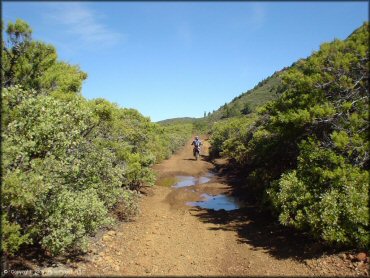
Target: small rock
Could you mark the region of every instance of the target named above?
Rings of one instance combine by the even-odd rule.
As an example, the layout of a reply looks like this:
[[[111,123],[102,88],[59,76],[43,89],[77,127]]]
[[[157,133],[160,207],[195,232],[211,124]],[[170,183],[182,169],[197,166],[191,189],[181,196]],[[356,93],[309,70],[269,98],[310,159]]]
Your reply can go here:
[[[358,268],[365,268],[366,267],[366,263],[365,265],[364,261],[361,261],[360,263],[359,261]]]
[[[345,260],[347,257],[345,253],[342,253],[338,256],[342,259]]]
[[[114,231],[108,231],[106,234],[110,236],[113,236],[117,233]]]
[[[356,259],[358,261],[365,262],[367,257],[366,253],[362,252],[361,252],[357,254]]]

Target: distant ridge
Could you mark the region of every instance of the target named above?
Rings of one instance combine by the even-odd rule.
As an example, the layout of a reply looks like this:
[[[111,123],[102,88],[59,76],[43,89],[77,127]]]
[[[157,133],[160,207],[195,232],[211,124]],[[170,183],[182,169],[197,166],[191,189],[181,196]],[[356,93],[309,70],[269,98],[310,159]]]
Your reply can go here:
[[[168,124],[183,123],[192,123],[198,119],[199,118],[185,117],[180,117],[176,118],[172,118],[163,120],[156,122],[156,123],[164,125]]]

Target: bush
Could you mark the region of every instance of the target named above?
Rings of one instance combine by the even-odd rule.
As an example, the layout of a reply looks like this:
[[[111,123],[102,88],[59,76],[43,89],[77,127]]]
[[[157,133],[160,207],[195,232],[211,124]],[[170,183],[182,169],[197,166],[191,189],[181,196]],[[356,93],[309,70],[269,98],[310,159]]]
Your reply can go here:
[[[369,159],[368,82],[368,44],[369,36],[367,22],[344,41],[338,40],[323,44],[317,52],[305,60],[301,60],[280,74],[283,83],[279,88],[279,98],[260,107],[254,121],[238,123],[236,118],[215,126],[212,139],[216,152],[231,157],[242,170],[247,182],[246,188],[259,197],[265,196],[261,203],[274,209],[282,224],[309,231],[314,236],[332,244],[348,246],[364,247],[369,243],[368,194]]]
[[[86,250],[87,245],[86,236],[91,235],[99,228],[113,224],[112,220],[108,215],[108,211],[103,201],[99,197],[94,189],[89,189],[79,192],[68,191],[66,189],[59,192],[55,192],[53,196],[47,196],[39,202],[41,203],[36,210],[36,213],[40,219],[37,225],[42,246],[46,250],[54,255],[78,248],[78,250]]]
[[[80,93],[82,81],[88,76],[77,67],[56,60],[57,54],[54,48],[41,42],[32,41],[30,27],[20,19],[14,24],[10,23],[7,32],[9,40],[2,43],[8,54],[3,53],[2,82],[3,87],[2,112],[2,141],[3,145],[2,184],[3,193],[1,205],[4,212],[2,219],[3,231],[2,251],[14,256],[22,246],[36,244],[54,255],[86,248],[87,238],[95,233],[98,229],[111,225],[115,219],[109,216],[112,210],[116,210],[122,219],[128,219],[137,213],[137,195],[133,190],[138,190],[140,186],[155,184],[155,178],[151,166],[169,156],[190,137],[192,125],[173,126],[164,128],[152,122],[134,109],[124,109],[103,99],[88,101],[83,98]]]
[[[367,247],[369,243],[368,230],[369,221],[368,194],[368,187],[369,173],[365,171],[346,163],[344,159],[330,150],[320,147],[318,142],[312,141],[301,143],[302,149],[297,170],[284,174],[279,181],[275,181],[269,191],[272,202],[280,214],[279,219],[282,224],[297,228],[310,230],[312,235],[322,239],[329,243],[340,245]]]
[[[140,210],[139,206],[138,205],[138,200],[140,195],[135,191],[125,191],[118,201],[114,209],[114,213],[119,220],[122,221],[129,221],[139,214]]]

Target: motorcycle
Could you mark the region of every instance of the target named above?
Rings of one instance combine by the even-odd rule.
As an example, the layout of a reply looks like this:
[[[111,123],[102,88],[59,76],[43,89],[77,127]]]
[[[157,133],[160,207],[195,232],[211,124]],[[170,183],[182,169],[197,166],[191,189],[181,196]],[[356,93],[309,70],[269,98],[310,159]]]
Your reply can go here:
[[[195,160],[199,160],[198,159],[200,155],[200,146],[195,146],[193,150],[193,154],[195,158]]]

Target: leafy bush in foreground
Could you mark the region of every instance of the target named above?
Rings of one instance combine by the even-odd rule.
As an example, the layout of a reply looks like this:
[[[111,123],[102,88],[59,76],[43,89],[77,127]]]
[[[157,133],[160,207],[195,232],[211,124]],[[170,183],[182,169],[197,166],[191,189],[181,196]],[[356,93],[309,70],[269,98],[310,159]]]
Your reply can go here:
[[[3,156],[2,171],[2,251],[9,255],[15,255],[22,246],[37,245],[54,255],[86,248],[87,237],[93,235],[98,229],[109,226],[114,222],[113,211],[121,219],[128,219],[138,211],[136,190],[141,186],[154,184],[155,178],[151,166],[170,155],[191,135],[190,126],[165,128],[153,123],[134,109],[124,109],[103,99],[88,101],[82,97],[80,91],[83,81],[87,76],[79,68],[57,60],[56,50],[52,46],[33,41],[31,28],[23,21],[17,19],[16,23],[9,23],[7,30],[7,42],[2,42],[3,50],[2,55],[2,145]]]
[[[368,22],[343,41],[339,40],[323,44],[320,49],[307,59],[298,61],[291,68],[280,75],[283,81],[280,91],[280,97],[259,109],[257,118],[252,122],[245,116],[244,124],[235,125],[234,120],[230,120],[221,126],[215,125],[213,141],[223,154],[234,158],[246,177],[248,188],[258,189],[259,198],[264,197],[262,203],[270,207],[279,217],[281,223],[299,229],[310,231],[312,235],[331,244],[362,247],[369,246],[369,210],[368,206],[369,178],[369,136],[368,107],[369,95],[368,88],[369,52],[368,45],[369,37]]]

